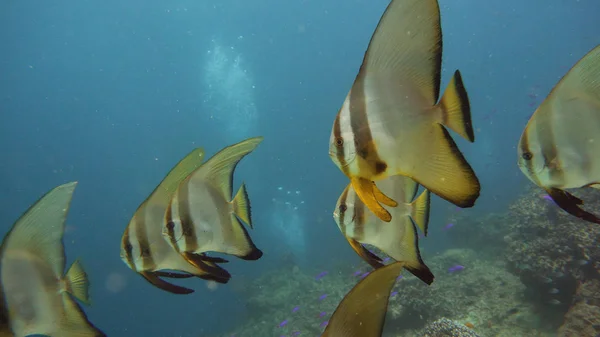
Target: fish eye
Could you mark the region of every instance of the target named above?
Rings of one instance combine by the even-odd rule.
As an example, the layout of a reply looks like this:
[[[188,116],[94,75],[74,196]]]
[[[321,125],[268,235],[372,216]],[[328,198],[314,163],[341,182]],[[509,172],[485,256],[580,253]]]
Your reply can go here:
[[[522,157],[523,159],[528,161],[532,159],[533,155],[532,153],[528,152],[524,152],[522,155]]]
[[[168,230],[173,230],[174,228],[174,222],[171,221],[167,223],[166,226]]]
[[[347,206],[345,204],[341,204],[339,207],[339,211],[342,213],[346,211],[347,210]]]
[[[336,146],[339,147],[343,146],[344,142],[343,138],[339,137],[337,137],[335,141]]]

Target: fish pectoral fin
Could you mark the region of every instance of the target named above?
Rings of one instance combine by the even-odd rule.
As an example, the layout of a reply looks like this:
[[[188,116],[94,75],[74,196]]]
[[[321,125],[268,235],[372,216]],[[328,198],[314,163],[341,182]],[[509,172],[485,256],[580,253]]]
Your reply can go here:
[[[462,79],[460,72],[456,70],[438,105],[442,110],[443,120],[446,121],[445,125],[465,139],[471,142],[474,142],[474,134],[472,125],[469,99],[465,88]]]
[[[183,258],[200,271],[200,272],[194,275],[200,278],[212,280],[216,282],[225,284],[230,280],[231,276],[226,270],[215,264],[209,261],[206,261],[204,256],[200,254],[196,254],[187,252],[181,254]]]
[[[578,206],[583,205],[583,200],[580,199],[565,191],[555,188],[547,188],[546,191],[558,206],[568,213],[574,216],[587,221],[594,223],[600,224],[600,218],[593,214],[586,211]]]
[[[246,188],[243,182],[240,188],[232,201],[233,210],[234,214],[240,218],[244,223],[248,224],[250,228],[253,228],[251,217],[251,212],[250,201],[247,193]]]
[[[432,127],[432,132],[428,134],[428,140],[421,140],[418,146],[422,159],[414,160],[412,171],[402,173],[409,176],[430,191],[459,207],[466,208],[473,206],[480,193],[480,184],[478,179],[471,167],[465,159],[446,129],[441,125],[436,123]]]
[[[411,215],[410,215],[412,219],[423,233],[427,237],[428,229],[429,214],[430,204],[430,193],[426,188],[418,198],[414,200],[411,204]]]
[[[357,177],[353,177],[351,180],[352,186],[358,196],[361,200],[377,217],[386,222],[390,222],[392,218],[391,214],[384,208],[379,204],[373,191],[373,187],[374,185],[372,181],[364,178]]]
[[[155,271],[154,274],[159,277],[164,277],[178,279],[190,278],[194,276],[194,275],[187,273],[179,273],[171,272],[159,271]]]
[[[163,280],[154,272],[141,272],[140,274],[149,282],[153,285],[158,288],[174,294],[190,294],[194,292],[194,290],[169,283]]]
[[[64,294],[63,297],[62,303],[64,310],[64,316],[62,316],[56,328],[60,333],[60,337],[106,337],[106,335],[92,324],[88,319],[86,315],[81,308],[68,294]]]
[[[90,305],[89,288],[89,281],[87,275],[82,266],[80,261],[76,260],[71,266],[68,270],[65,277],[66,285],[66,291],[73,295],[76,299],[86,304]]]
[[[392,199],[387,196],[379,189],[375,183],[376,182],[372,182],[373,186],[373,194],[376,200],[377,201],[381,204],[383,204],[390,207],[395,207],[399,204],[394,200]]]
[[[321,337],[355,336],[368,337],[372,337],[381,336],[386,315],[390,296],[393,287],[404,265],[402,262],[394,262],[372,272],[351,289],[342,300],[332,315],[326,328]]]
[[[384,265],[382,262],[381,258],[367,250],[361,243],[347,236],[346,238],[350,245],[353,249],[361,258],[375,269],[383,267]]]
[[[229,261],[223,258],[217,257],[212,257],[203,253],[201,254],[197,254],[199,258],[200,258],[204,261],[214,263],[228,263]]]

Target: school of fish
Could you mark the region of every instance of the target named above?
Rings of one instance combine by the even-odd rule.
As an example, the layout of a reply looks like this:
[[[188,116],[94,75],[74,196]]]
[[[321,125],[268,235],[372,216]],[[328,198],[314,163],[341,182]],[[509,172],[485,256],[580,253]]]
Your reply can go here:
[[[449,129],[470,142],[474,142],[469,99],[460,71],[456,70],[440,98],[442,51],[440,8],[437,0],[391,0],[374,32],[355,80],[334,120],[329,146],[329,157],[349,180],[337,201],[332,217],[352,249],[375,270],[357,283],[339,304],[323,333],[322,337],[377,337],[382,336],[390,293],[403,268],[429,286],[435,276],[420,256],[418,231],[427,237],[431,192],[461,208],[473,207],[480,194],[480,181],[450,135]],[[223,266],[228,260],[209,254],[220,253],[251,261],[260,259],[264,253],[252,242],[249,230],[254,228],[249,195],[244,182],[233,194],[233,174],[240,161],[258,147],[264,138],[254,137],[226,147],[205,161],[203,148],[194,149],[174,166],[134,213],[121,238],[120,257],[125,264],[155,287],[173,294],[190,294],[195,290],[174,284],[173,280],[195,277],[210,282],[227,284],[232,276]],[[63,241],[66,220],[77,181],[51,189],[29,208],[13,225],[0,246],[0,336],[25,336],[39,334],[54,337],[106,336],[88,320],[81,304],[90,304],[88,277],[78,259],[65,271],[65,252]],[[535,111],[526,125],[518,144],[518,166],[526,177],[546,191],[555,203],[574,216],[600,225],[600,216],[587,212],[582,206],[584,202],[565,190],[589,187],[600,188],[600,115],[600,46],[596,46],[569,70]],[[373,246],[388,256],[385,260],[366,247]]]

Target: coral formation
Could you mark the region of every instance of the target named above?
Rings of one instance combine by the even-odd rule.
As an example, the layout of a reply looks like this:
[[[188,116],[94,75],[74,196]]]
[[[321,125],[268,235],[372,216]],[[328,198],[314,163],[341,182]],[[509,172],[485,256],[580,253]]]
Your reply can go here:
[[[445,318],[442,318],[430,324],[425,328],[423,337],[480,337],[474,331],[461,324]]]

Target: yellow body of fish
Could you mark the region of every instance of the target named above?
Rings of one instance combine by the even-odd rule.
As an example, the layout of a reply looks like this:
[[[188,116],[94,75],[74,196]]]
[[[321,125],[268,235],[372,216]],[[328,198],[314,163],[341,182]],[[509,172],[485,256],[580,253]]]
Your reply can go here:
[[[580,208],[584,202],[564,190],[589,186],[598,188],[600,181],[600,48],[599,45],[580,60],[558,83],[534,113],[530,119],[521,137],[518,148],[518,165],[522,172],[535,184],[545,189],[557,204],[571,214],[591,222],[600,223],[600,218]]]
[[[387,222],[391,221],[391,215],[381,204],[393,207],[397,206],[397,202],[382,193],[372,181],[378,181],[394,175],[408,176],[439,196],[461,207],[472,207],[479,194],[479,181],[450,136],[444,125],[453,130],[469,141],[474,141],[468,97],[459,72],[456,72],[439,103],[442,43],[438,2],[436,0],[392,0],[382,17],[370,43],[358,75],[335,120],[330,140],[329,155],[337,166],[349,177],[354,188],[361,199],[379,218]]]
[[[340,229],[356,252],[368,263],[375,268],[383,266],[379,258],[368,252],[361,244],[367,244],[375,246],[394,259],[405,263],[405,268],[429,285],[433,282],[434,276],[421,258],[418,245],[417,226],[426,234],[429,215],[430,194],[426,189],[416,200],[412,201],[419,185],[410,178],[402,176],[393,176],[380,181],[381,191],[398,202],[398,206],[391,209],[392,219],[391,223],[386,223],[367,210],[364,204],[356,194],[351,184],[348,185],[338,200],[334,214],[334,218]]]
[[[70,294],[85,303],[89,302],[87,276],[77,260],[63,277],[65,262],[64,246],[62,242],[65,226],[64,224],[76,183],[74,182],[57,187],[46,194],[19,219],[5,238],[2,245],[0,263],[2,294],[4,298],[12,332],[18,337],[36,334],[66,337],[97,337],[105,335],[87,320],[86,316],[77,303],[71,298]]]

